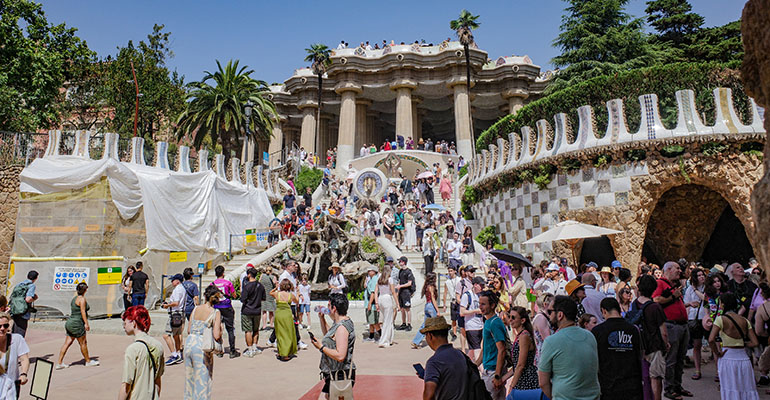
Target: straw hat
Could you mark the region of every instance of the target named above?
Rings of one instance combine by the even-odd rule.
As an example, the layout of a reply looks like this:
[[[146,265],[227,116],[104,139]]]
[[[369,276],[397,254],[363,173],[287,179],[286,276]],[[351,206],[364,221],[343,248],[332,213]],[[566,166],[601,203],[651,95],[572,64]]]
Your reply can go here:
[[[445,317],[441,316],[436,316],[438,317],[429,318],[425,320],[424,328],[420,330],[420,333],[425,334],[432,331],[447,330],[451,329],[451,327],[446,321]]]
[[[604,266],[600,271],[600,273],[608,273],[612,274],[612,270],[608,266]]]
[[[334,268],[341,269],[341,267],[339,263],[338,262],[334,262],[331,266],[330,268]]]

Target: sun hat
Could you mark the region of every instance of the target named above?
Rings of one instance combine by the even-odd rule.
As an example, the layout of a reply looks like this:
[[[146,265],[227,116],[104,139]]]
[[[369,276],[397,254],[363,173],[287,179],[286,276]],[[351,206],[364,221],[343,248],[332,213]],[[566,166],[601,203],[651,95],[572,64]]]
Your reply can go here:
[[[452,328],[446,321],[445,317],[441,316],[425,319],[424,328],[419,330],[421,334],[423,334],[434,331],[438,331],[442,330],[447,331]]]
[[[560,268],[559,267],[556,263],[550,263],[546,269],[546,271],[559,271]]]
[[[341,267],[339,263],[338,262],[334,262],[334,264],[333,262],[330,268],[336,268],[341,269]]]
[[[576,290],[584,287],[584,285],[578,281],[573,279],[574,280],[571,280],[566,284],[565,289],[568,295],[572,295]]]
[[[604,266],[600,271],[600,273],[608,273],[612,274],[612,269],[611,271],[610,267]]]

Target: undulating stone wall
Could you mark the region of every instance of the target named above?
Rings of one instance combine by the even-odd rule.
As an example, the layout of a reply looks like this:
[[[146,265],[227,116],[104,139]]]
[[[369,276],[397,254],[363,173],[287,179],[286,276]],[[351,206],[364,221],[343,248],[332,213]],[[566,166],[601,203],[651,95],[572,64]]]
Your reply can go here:
[[[4,166],[0,168],[0,289],[5,288],[8,272],[9,261],[14,242],[19,200],[19,180],[18,176],[23,168],[22,166]]]

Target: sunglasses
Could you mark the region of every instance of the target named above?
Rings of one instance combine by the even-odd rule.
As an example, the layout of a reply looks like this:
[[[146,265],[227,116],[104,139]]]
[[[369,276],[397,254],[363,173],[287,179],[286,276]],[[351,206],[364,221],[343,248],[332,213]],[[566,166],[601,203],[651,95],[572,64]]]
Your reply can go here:
[[[0,324],[0,328],[8,329],[10,326],[10,324],[8,323],[4,323],[6,324]]]

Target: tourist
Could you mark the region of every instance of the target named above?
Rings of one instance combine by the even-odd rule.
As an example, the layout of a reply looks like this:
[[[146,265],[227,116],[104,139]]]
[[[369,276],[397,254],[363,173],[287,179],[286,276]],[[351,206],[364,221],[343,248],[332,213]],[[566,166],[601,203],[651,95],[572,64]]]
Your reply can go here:
[[[462,211],[457,211],[457,216],[454,220],[458,232],[466,232],[467,223],[463,215]],[[472,232],[471,233],[471,237],[473,237]]]
[[[404,238],[403,245],[406,249],[407,253],[413,251],[417,246],[417,234],[415,220],[415,209],[410,205],[406,213],[402,214],[404,215],[403,220],[405,229],[404,230]]]
[[[461,257],[463,246],[462,242],[459,240],[460,236],[459,232],[455,232],[446,242],[446,248],[448,255],[448,265],[453,266],[457,268],[462,265],[464,265]]]
[[[294,293],[294,288],[290,280],[284,279],[280,281],[278,288],[274,288],[269,294],[276,299],[277,308],[275,314],[275,327],[274,331],[277,340],[278,354],[278,359],[282,361],[288,361],[297,353],[297,340],[295,332],[294,316],[293,316],[290,304],[299,302]]]
[[[366,269],[367,276],[364,285],[364,299],[367,303],[366,312],[366,317],[369,328],[368,337],[365,333],[364,342],[375,342],[375,333],[379,332],[381,336],[381,332],[379,322],[379,311],[377,306],[376,291],[377,283],[380,276],[376,266],[371,266]]]
[[[395,287],[390,277],[393,266],[386,264],[383,269],[377,280],[377,286],[375,290],[376,308],[379,309],[383,316],[382,330],[378,344],[382,348],[388,347],[392,345],[394,333],[394,326],[395,314],[398,310],[398,304],[396,300],[397,297]]]
[[[188,267],[183,270],[184,281],[182,284],[185,291],[185,299],[184,312],[186,320],[189,321],[192,311],[199,302],[200,292],[198,286],[192,280],[194,276],[192,268]]]
[[[330,294],[328,307],[329,315],[333,322],[332,326],[328,326],[324,313],[319,313],[319,320],[323,337],[320,342],[316,337],[311,336],[312,343],[321,353],[320,369],[324,385],[321,391],[322,395],[318,399],[336,399],[342,395],[330,381],[351,380],[350,397],[352,399],[352,387],[355,383],[356,368],[353,359],[355,340],[354,324],[347,314],[349,303],[346,297],[341,294]]]
[[[471,226],[465,226],[464,228],[462,242],[462,260],[464,265],[474,264],[475,252],[475,243]],[[458,227],[456,232],[460,232],[460,228]]]
[[[87,343],[86,332],[90,330],[87,314],[91,307],[87,303],[85,297],[88,287],[85,282],[80,282],[76,288],[77,296],[71,300],[71,313],[65,324],[65,330],[66,334],[65,341],[61,349],[56,367],[57,370],[66,368],[70,366],[62,362],[69,348],[76,339],[79,343],[81,352],[84,358],[85,366],[96,366],[100,365],[99,361],[90,358]]]
[[[585,296],[585,290],[582,284],[576,279],[567,282],[565,289],[568,296],[576,303],[578,310],[577,314],[577,318],[580,318],[585,313],[585,309],[581,303]]]
[[[424,262],[424,266],[426,274],[434,271],[435,264],[435,259],[437,254],[436,249],[435,239],[432,231],[426,229],[423,234],[421,243],[422,247],[422,251]],[[453,268],[456,268],[455,264],[450,266]]]
[[[465,336],[468,346],[468,355],[472,360],[476,360],[476,351],[481,349],[482,333],[484,327],[482,317],[482,313],[479,307],[479,299],[478,294],[481,293],[485,285],[484,279],[480,277],[475,277],[472,281],[472,286],[462,294],[460,301],[460,314],[464,319],[464,330]]]
[[[346,46],[344,40],[343,40],[338,44],[337,49],[344,49]]]
[[[622,299],[621,295],[622,289],[628,289],[631,294],[631,287],[629,283],[632,277],[630,269],[625,268],[620,268],[618,271],[618,282],[615,289],[616,298],[622,306],[624,300]]]
[[[303,198],[304,206],[308,209],[312,208],[312,190],[310,186],[306,187],[306,191],[304,195],[303,193]]]
[[[739,301],[740,305],[738,313],[743,317],[747,317],[749,312],[752,297],[757,288],[757,286],[750,280],[746,278],[746,273],[740,264],[736,263],[731,265],[732,277],[727,286],[730,292],[735,294]]]
[[[718,366],[720,381],[720,391],[722,399],[758,399],[752,363],[746,351],[746,347],[752,348],[758,346],[758,340],[750,322],[738,313],[743,306],[739,297],[733,293],[726,293],[719,296],[723,314],[715,319],[709,337],[709,343],[712,353],[719,359]],[[721,338],[721,350],[717,345],[716,338]],[[741,284],[742,280],[736,283]]]
[[[343,294],[343,291],[347,286],[346,280],[341,272],[341,267],[339,263],[335,262],[330,266],[331,272],[327,281],[330,293],[335,294],[333,293]]]
[[[546,274],[544,279],[534,284],[533,288],[543,293],[549,293],[553,295],[566,295],[567,293],[566,288],[567,282],[564,278],[564,276],[560,271],[559,266],[555,263],[550,263],[546,269]]]
[[[704,306],[706,297],[705,292],[706,272],[700,268],[696,268],[690,275],[690,283],[685,292],[683,300],[687,310],[688,318],[688,329],[693,348],[692,354],[695,367],[695,371],[691,377],[694,381],[701,378],[702,351],[702,343],[706,333],[702,323],[703,316],[707,315],[708,311]]]
[[[509,340],[507,331],[505,325],[496,312],[498,301],[498,297],[494,292],[487,290],[479,293],[479,308],[484,316],[485,320],[483,324],[483,347],[481,359],[475,362],[482,365],[482,372],[481,376],[485,383],[487,390],[491,395],[493,400],[500,400],[505,399],[505,382],[502,378],[503,373],[507,371],[505,363],[506,357],[506,344]]]
[[[442,304],[441,311],[442,315],[446,310],[446,305],[450,304],[450,313],[452,341],[456,340],[457,334],[457,321],[459,317],[459,304],[455,295],[457,288],[460,283],[461,279],[457,274],[456,269],[451,265],[448,269],[448,278],[445,282],[445,288],[441,304]],[[449,302],[447,302],[447,298],[449,295]]]
[[[437,294],[436,278],[436,274],[432,272],[426,275],[421,295],[421,297],[425,299],[424,314],[424,321],[420,328],[421,329],[425,327],[425,322],[429,319],[437,316],[437,308],[435,302]],[[411,346],[414,349],[418,349],[422,347],[422,342],[424,338],[424,334],[418,331],[413,339]]]
[[[168,310],[168,319],[163,337],[172,355],[166,361],[167,366],[178,364],[183,362],[181,353],[182,345],[182,333],[185,321],[184,314],[185,298],[186,296],[184,287],[182,283],[184,279],[182,274],[176,274],[171,277],[171,282],[174,289],[168,299],[161,304],[161,307]]]
[[[668,332],[666,325],[666,315],[661,305],[653,300],[653,294],[657,288],[657,283],[654,277],[650,275],[642,275],[638,281],[639,296],[632,304],[632,311],[641,313],[640,322],[635,324],[640,328],[644,352],[645,363],[644,368],[648,370],[649,384],[645,381],[645,393],[650,392],[655,400],[661,400],[663,389],[663,380],[666,375],[666,353],[669,347]],[[675,394],[672,394],[673,398],[681,398]]]
[[[682,387],[682,377],[689,336],[687,328],[687,315],[682,298],[682,290],[679,279],[681,274],[679,264],[670,260],[663,265],[663,277],[657,281],[657,287],[653,295],[653,300],[663,306],[666,317],[666,326],[668,334],[668,342],[670,346],[666,356],[665,396],[669,398],[680,396],[692,397],[692,393]]]
[[[500,275],[494,274],[491,279],[489,285],[489,289],[497,295],[498,301],[496,312],[503,316],[504,316],[511,307],[510,296],[507,289],[505,279]]]
[[[36,287],[35,283],[38,277],[38,272],[34,270],[30,270],[27,274],[27,279],[16,285],[11,293],[10,300],[10,311],[13,321],[13,332],[25,337],[29,319],[31,318],[31,314],[32,304],[38,297],[36,293]]]
[[[135,399],[142,400],[160,398],[161,392],[161,377],[164,372],[164,362],[163,349],[161,343],[147,334],[151,325],[151,321],[149,313],[143,305],[129,307],[122,315],[123,329],[128,336],[134,336],[134,342],[126,348],[123,365],[123,370],[120,390],[118,396],[119,400]],[[5,336],[2,331],[2,315],[0,315],[0,349]],[[191,359],[186,355],[185,359]],[[186,396],[186,399],[194,398]]]
[[[299,323],[303,328],[308,329],[311,325],[310,311],[311,299],[311,287],[308,281],[308,277],[307,273],[301,273],[301,281],[298,287],[300,302],[298,312],[298,317]],[[306,318],[307,322],[306,324],[303,324],[303,320]]]
[[[511,349],[511,355],[513,364],[511,369],[503,376],[502,381],[509,381],[508,385],[512,388],[508,398],[516,399],[527,395],[534,396],[539,399],[542,392],[539,386],[537,369],[536,364],[536,347],[534,341],[534,332],[528,310],[525,307],[515,306],[507,313],[507,318],[508,324],[512,330],[514,337]]]
[[[284,259],[282,262],[282,267],[283,271],[279,277],[277,282],[281,282],[287,279],[291,284],[293,296],[294,294],[295,301],[289,303],[292,316],[294,320],[294,328],[295,336],[299,349],[307,349],[308,345],[304,343],[301,339],[299,332],[298,317],[297,318],[298,312],[297,306],[299,302],[299,294],[297,282],[295,275],[299,267],[296,261],[289,259]],[[268,345],[272,347],[276,341],[276,333],[274,329],[269,339]]]
[[[382,218],[382,227],[384,236],[389,240],[393,242],[393,237],[395,230],[395,218],[391,208],[385,208]]]
[[[262,304],[262,321],[261,326],[266,327],[263,329],[269,329],[274,327],[274,312],[276,308],[275,300],[272,296],[268,296]],[[272,273],[272,267],[268,265],[264,267],[264,271],[260,277],[259,282],[263,287],[266,293],[270,293],[276,285],[275,278]]]
[[[284,208],[283,213],[284,211],[284,215],[290,215],[295,210],[294,208],[295,198],[294,193],[290,191],[283,198]]]
[[[426,342],[435,353],[427,360],[423,377],[424,382],[423,399],[434,400],[465,400],[468,383],[468,374],[466,356],[459,350],[454,348],[448,341],[448,333],[450,328],[443,316],[427,319],[424,328],[419,331],[425,335]]]
[[[412,331],[411,320],[411,298],[415,290],[415,277],[408,265],[408,260],[404,255],[399,258],[398,285],[394,286],[398,293],[398,300],[401,313],[402,325],[394,329],[398,330]]]
[[[597,399],[601,395],[598,379],[598,367],[597,344],[594,337],[590,332],[575,326],[577,307],[576,303],[566,296],[555,296],[552,308],[547,310],[552,324],[558,327],[557,332],[546,338],[543,344],[538,365],[539,384],[546,397],[553,399]]]
[[[136,264],[136,271],[130,276],[131,286],[131,296],[132,306],[140,305],[144,305],[145,300],[149,289],[149,276],[143,272],[143,262],[139,261]]]
[[[604,294],[606,297],[615,296],[615,291],[616,283],[613,276],[612,271],[609,266],[603,266],[600,271],[601,282],[597,285],[597,290]]]
[[[599,322],[597,316],[587,313],[585,313],[579,317],[577,323],[579,327],[591,331]]]
[[[626,314],[629,310],[631,304],[633,300],[631,288],[629,287],[623,287],[618,293],[619,300],[619,304],[621,309],[621,316],[625,317]]]
[[[450,201],[452,197],[453,190],[451,178],[449,175],[444,175],[441,179],[439,186],[439,191],[442,199],[442,203],[444,207],[450,207]]]
[[[584,273],[581,279],[584,289],[585,296],[581,303],[586,313],[589,313],[597,317],[599,323],[603,322],[601,315],[600,302],[606,297],[603,293],[596,289],[596,285],[597,281],[596,276],[592,273]]]
[[[127,310],[132,305],[131,298],[131,277],[135,271],[135,267],[133,265],[129,265],[126,270],[126,271],[121,282],[121,288],[123,291],[123,298],[124,310]]]
[[[434,204],[434,194],[432,185],[433,183],[433,179],[434,178],[430,177],[425,180],[425,192],[426,204]]]
[[[758,367],[761,375],[758,381],[758,385],[766,385],[770,384],[770,379],[767,374],[770,372],[770,346],[767,345],[770,334],[766,326],[770,321],[770,292],[770,285],[766,282],[762,282],[758,285],[764,302],[758,307],[753,325],[760,344],[764,343],[765,347],[759,358]]]
[[[243,354],[247,357],[252,357],[263,352],[257,346],[259,335],[260,325],[262,310],[262,303],[266,298],[266,293],[264,288],[257,280],[258,271],[252,267],[247,270],[247,280],[243,285],[241,289],[241,301],[242,305],[241,310],[242,314],[241,319],[241,328],[245,335],[246,349]]]
[[[405,222],[404,217],[403,207],[399,205],[396,209],[396,211],[394,214],[394,225],[396,241],[396,245],[400,248],[403,244],[404,238]]]
[[[526,282],[522,276],[523,268],[519,263],[510,265],[510,270],[512,283],[508,287],[508,293],[510,297],[510,304],[513,306],[528,308],[529,304],[527,297],[527,286]]]
[[[599,372],[598,376],[601,389],[601,395],[603,399],[615,399],[642,400],[643,396],[641,358],[642,360],[642,343],[639,331],[636,327],[625,320],[621,315],[620,305],[616,299],[610,297],[603,300],[600,305],[604,322],[596,326],[591,330],[596,340],[598,350]]]
[[[232,297],[236,294],[232,282],[224,278],[224,267],[220,265],[215,268],[215,274],[217,278],[212,284],[216,286],[224,297],[214,305],[219,312],[228,335],[229,349],[229,356],[231,359],[239,356],[240,354],[236,349],[235,344],[236,340],[234,326],[234,320],[235,316],[231,301]],[[221,358],[223,354],[216,354]]]
[[[216,285],[210,285],[205,290],[203,295],[204,303],[196,306],[192,313],[184,348],[185,380],[185,399],[206,400],[211,399],[211,390],[213,375],[213,352],[207,352],[203,350],[205,342],[211,340],[221,343],[222,337],[222,318],[220,314],[222,309],[216,308],[217,304],[224,299],[223,295]]]

